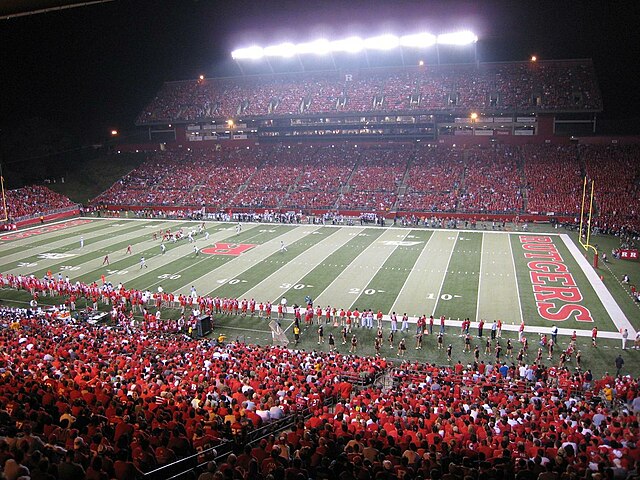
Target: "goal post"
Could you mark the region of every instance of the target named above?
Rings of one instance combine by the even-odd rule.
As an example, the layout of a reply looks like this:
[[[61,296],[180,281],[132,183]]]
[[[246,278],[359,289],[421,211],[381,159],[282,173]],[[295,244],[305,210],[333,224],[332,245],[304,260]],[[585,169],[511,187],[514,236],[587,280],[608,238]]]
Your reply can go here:
[[[0,213],[0,222],[6,222],[8,219],[8,213],[6,201],[6,197],[4,185],[4,178],[2,175],[1,168],[0,171],[0,187],[2,198],[2,210]]]
[[[594,268],[598,268],[598,252],[596,247],[590,243],[593,212],[594,186],[594,180],[589,181],[585,175],[583,183],[580,219],[580,223],[578,240],[580,244],[585,250],[587,253],[590,249],[593,253],[593,264]]]

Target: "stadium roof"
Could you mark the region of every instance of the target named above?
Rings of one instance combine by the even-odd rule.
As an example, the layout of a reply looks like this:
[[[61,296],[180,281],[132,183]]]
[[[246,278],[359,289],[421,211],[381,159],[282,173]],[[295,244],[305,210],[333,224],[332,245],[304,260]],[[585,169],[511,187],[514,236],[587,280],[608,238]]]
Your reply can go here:
[[[3,0],[0,4],[0,19],[8,19],[25,16],[67,9],[80,7],[103,3],[111,2],[115,0],[23,0]]]

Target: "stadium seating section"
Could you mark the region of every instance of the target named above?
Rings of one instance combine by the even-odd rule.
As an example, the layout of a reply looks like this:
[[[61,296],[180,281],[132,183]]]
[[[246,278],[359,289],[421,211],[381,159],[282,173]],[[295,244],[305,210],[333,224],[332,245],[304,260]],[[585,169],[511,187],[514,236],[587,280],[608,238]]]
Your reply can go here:
[[[287,210],[317,209],[370,212],[397,212],[400,216],[414,212],[445,212],[495,214],[548,214],[576,216],[580,213],[583,175],[595,180],[596,206],[599,228],[617,231],[624,227],[640,231],[640,213],[636,207],[639,197],[640,168],[636,160],[640,152],[639,146],[527,145],[459,148],[421,144],[383,143],[356,146],[350,142],[330,145],[256,145],[236,149],[160,152],[151,154],[145,163],[96,199],[97,203],[120,205],[209,207],[210,212],[238,208],[277,208]]]
[[[394,112],[409,111],[452,112],[476,109],[488,112],[569,111],[601,110],[602,104],[591,61],[547,61],[534,63],[504,63],[469,65],[459,65],[363,70],[356,72],[330,72],[261,76],[226,79],[209,79],[166,83],[137,119],[139,124],[162,123],[197,120],[280,116],[345,112]]]
[[[44,215],[68,208],[73,207],[75,204],[65,197],[43,186],[34,185],[30,186],[6,191],[6,203],[8,218],[14,220],[18,220],[22,218]]]
[[[35,297],[52,292],[65,296],[69,307],[78,302],[112,304],[115,327],[72,320],[60,311],[37,315],[26,309],[0,308],[0,466],[5,478],[90,479],[132,479],[200,451],[200,463],[216,455],[206,449],[235,443],[234,454],[207,465],[206,478],[266,479],[331,478],[389,479],[626,478],[627,472],[637,471],[640,461],[636,413],[640,413],[639,383],[630,376],[590,378],[590,372],[533,363],[476,362],[442,367],[425,363],[388,364],[384,359],[323,352],[309,352],[232,342],[227,344],[192,338],[187,329],[193,318],[183,325],[174,320],[157,321],[155,315],[147,315],[144,322],[132,323],[129,316],[145,293],[120,287],[22,276],[0,276],[1,287],[30,291]],[[309,408],[310,415],[288,429],[246,446],[246,440],[256,429]],[[203,312],[212,305],[212,299],[199,297],[195,300]],[[382,388],[381,376],[393,382],[395,388]]]

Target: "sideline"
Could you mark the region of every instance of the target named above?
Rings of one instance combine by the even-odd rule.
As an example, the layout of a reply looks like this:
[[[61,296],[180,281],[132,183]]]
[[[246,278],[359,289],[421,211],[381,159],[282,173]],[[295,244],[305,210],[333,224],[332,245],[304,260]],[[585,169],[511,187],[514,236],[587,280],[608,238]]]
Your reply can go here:
[[[584,256],[572,240],[566,234],[562,234],[560,237],[584,273],[606,310],[619,332],[624,328],[628,329],[630,338],[635,338],[636,332],[632,325],[598,275]],[[621,338],[621,334],[617,333],[617,338]]]

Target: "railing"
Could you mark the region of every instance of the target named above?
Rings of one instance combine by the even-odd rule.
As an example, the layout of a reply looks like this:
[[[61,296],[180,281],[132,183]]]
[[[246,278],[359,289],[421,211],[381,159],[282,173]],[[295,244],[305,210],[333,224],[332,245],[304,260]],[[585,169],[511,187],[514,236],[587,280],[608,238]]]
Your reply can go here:
[[[49,210],[45,212],[40,212],[30,215],[25,215],[20,217],[12,218],[13,223],[17,223],[22,222],[28,220],[36,219],[42,216],[54,215],[66,212],[75,210],[80,208],[79,204],[71,206],[53,210]]]
[[[227,440],[220,444],[151,471],[144,474],[141,478],[145,480],[173,480],[192,479],[196,477],[195,471],[213,460],[219,461],[227,457],[232,452],[235,445],[242,444],[254,445],[263,439],[280,432],[296,424],[300,418],[307,418],[311,416],[311,408],[307,407],[302,411],[293,413],[279,420],[271,422],[257,429],[250,431],[246,436],[236,435],[233,440]],[[336,401],[336,397],[329,397],[323,402],[323,406],[333,406]]]

